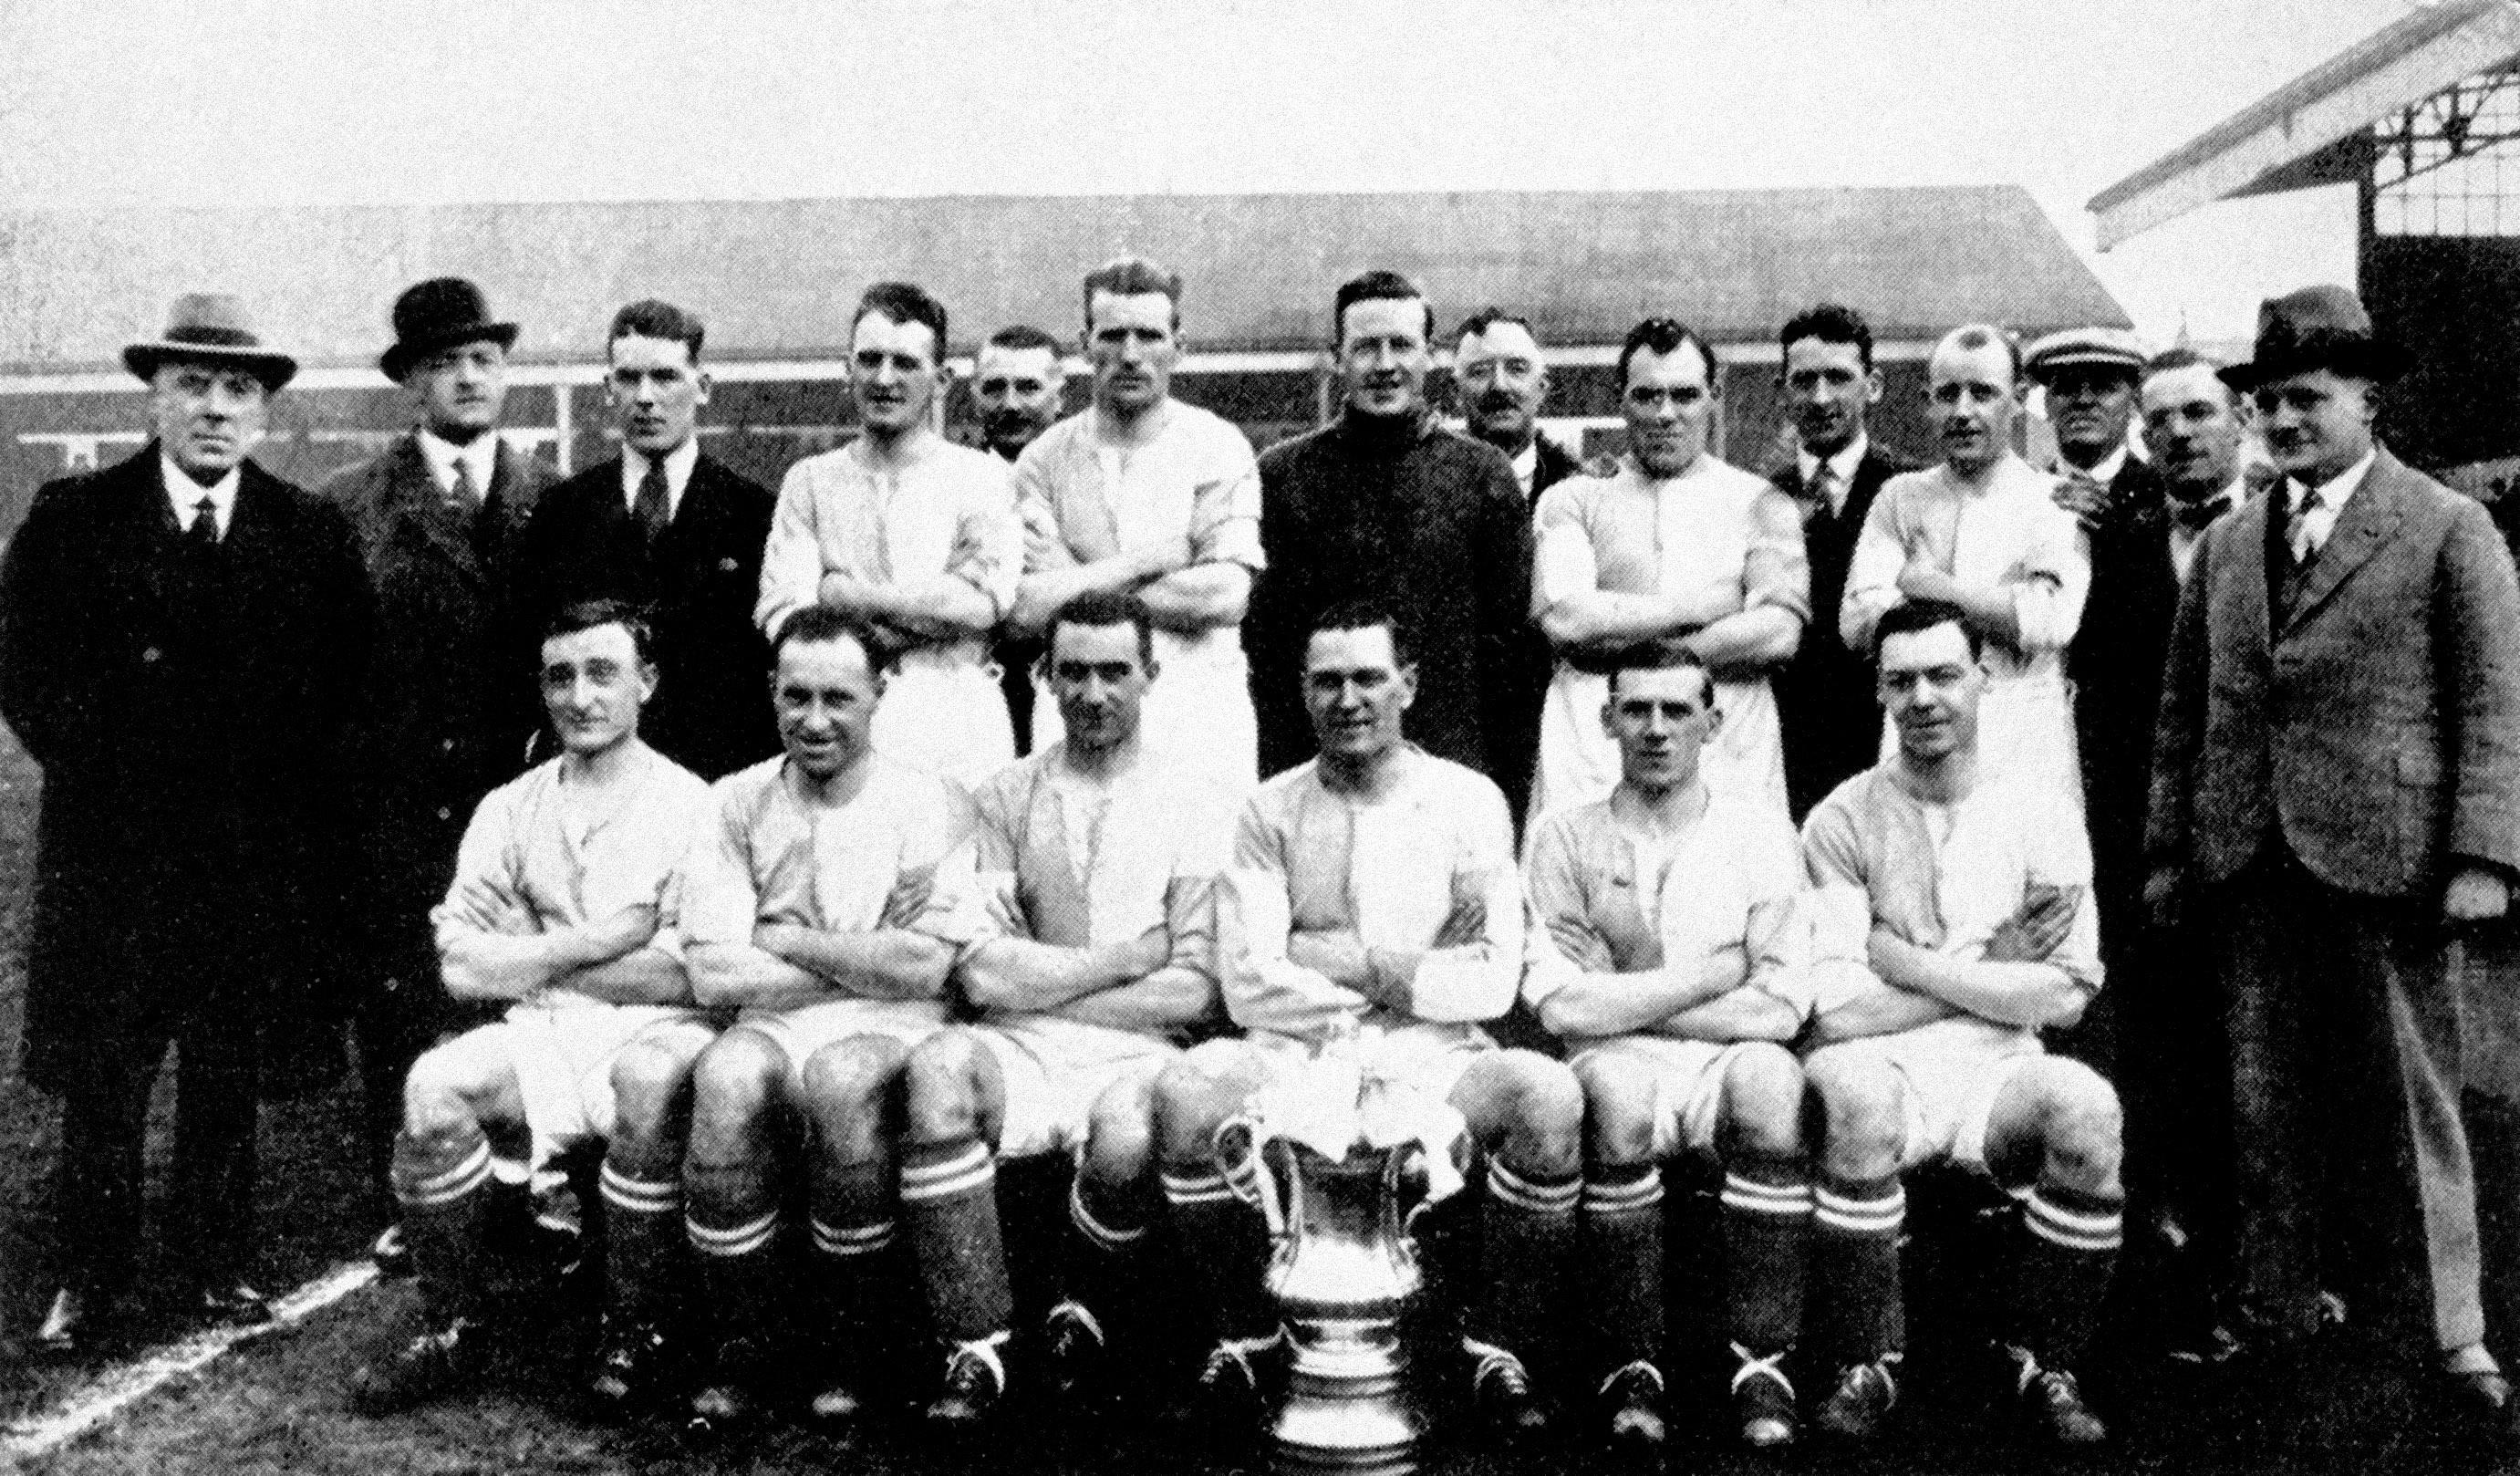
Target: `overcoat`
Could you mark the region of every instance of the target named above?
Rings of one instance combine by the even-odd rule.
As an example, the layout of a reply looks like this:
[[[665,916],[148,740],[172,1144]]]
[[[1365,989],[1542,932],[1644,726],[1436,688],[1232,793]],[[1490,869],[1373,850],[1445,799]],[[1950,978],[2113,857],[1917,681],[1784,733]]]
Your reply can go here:
[[[1841,507],[1832,513],[1803,482],[1796,462],[1787,460],[1768,473],[1770,482],[1792,497],[1804,516],[1804,538],[1810,574],[1811,615],[1794,655],[1773,680],[1780,715],[1789,807],[1797,819],[1844,780],[1873,765],[1880,754],[1881,717],[1869,651],[1850,651],[1839,635],[1839,613],[1855,547],[1876,495],[1891,477],[1916,469],[1912,463],[1890,452],[1876,438],[1868,440]]]
[[[545,491],[525,532],[520,579],[531,633],[566,603],[597,598],[628,599],[647,606],[654,636],[660,688],[643,713],[641,734],[653,748],[711,780],[780,752],[769,699],[767,641],[751,621],[776,499],[770,491],[703,454],[698,459],[672,521],[652,550],[631,517],[618,455],[572,477]]]
[[[471,515],[447,506],[414,434],[397,438],[381,456],[337,473],[321,489],[351,524],[377,612],[375,643],[353,720],[352,803],[364,868],[358,930],[378,965],[389,972],[435,961],[426,913],[447,892],[465,826],[484,793],[520,771],[540,715],[515,591],[517,562],[526,523],[552,476],[540,463],[503,445],[480,508]]]
[[[23,1048],[27,1078],[46,1090],[63,1091],[109,1052],[157,1050],[189,1020],[250,1025],[272,1045],[294,1044],[331,1010],[346,860],[345,733],[368,640],[371,612],[350,531],[337,508],[247,462],[221,554],[228,595],[205,620],[153,441],[129,461],[43,485],[0,564],[0,711],[44,773],[27,971]],[[264,1085],[283,1092],[307,1084],[266,1068]]]

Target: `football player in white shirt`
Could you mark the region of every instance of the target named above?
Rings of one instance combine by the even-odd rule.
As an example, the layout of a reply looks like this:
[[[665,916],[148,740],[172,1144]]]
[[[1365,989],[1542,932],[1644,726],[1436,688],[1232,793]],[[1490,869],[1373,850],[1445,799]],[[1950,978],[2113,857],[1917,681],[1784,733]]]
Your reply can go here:
[[[1687,1153],[1724,1164],[1721,1221],[1727,1253],[1724,1328],[1735,1364],[1730,1388],[1738,1432],[1753,1447],[1782,1446],[1796,1435],[1795,1392],[1779,1365],[1800,1334],[1812,1193],[1802,1118],[1804,1075],[1789,1045],[1809,1015],[1802,872],[1793,826],[1774,805],[1708,785],[1699,761],[1723,718],[1708,670],[1688,648],[1668,640],[1639,647],[1612,662],[1599,722],[1618,746],[1622,776],[1607,799],[1551,814],[1535,831],[1524,866],[1531,908],[1524,994],[1546,1026],[1565,1039],[1588,1104],[1582,1276],[1608,1374],[1600,1386],[1612,1444],[1648,1452],[1665,1440],[1662,1161]]]
[[[1168,391],[1181,350],[1181,277],[1142,258],[1122,256],[1085,277],[1085,350],[1095,374],[1091,406],[1045,432],[1018,460],[1013,480],[1026,536],[1025,573],[1015,602],[1012,623],[1035,629],[1070,601],[1089,592],[1129,592],[1143,598],[1157,624],[1156,654],[1168,675],[1147,698],[1144,737],[1149,753],[1168,764],[1188,766],[1214,784],[1225,806],[1238,805],[1256,782],[1256,728],[1239,628],[1261,565],[1259,476],[1243,432],[1210,411],[1174,399]],[[1048,749],[1059,736],[1055,703],[1035,702],[1033,747]]]
[[[455,998],[513,1001],[503,1018],[424,1052],[407,1077],[403,1125],[394,1148],[393,1180],[422,1290],[427,1329],[352,1377],[353,1402],[370,1413],[403,1407],[446,1391],[482,1368],[486,1318],[501,1311],[492,1278],[501,1219],[522,1219],[524,1205],[503,1199],[494,1182],[523,1187],[561,1152],[592,1138],[605,1141],[607,1333],[593,1387],[598,1399],[617,1408],[642,1392],[654,1371],[668,1285],[679,1258],[680,1098],[692,1065],[713,1035],[694,1006],[676,917],[686,858],[708,811],[706,784],[639,740],[638,715],[657,684],[645,623],[621,602],[596,600],[563,609],[541,643],[540,689],[562,754],[488,794],[467,827],[451,891],[432,914],[446,988]]]
[[[890,1327],[877,1300],[908,1280],[908,1268],[884,1253],[893,1242],[896,1115],[888,1106],[910,1048],[944,1025],[947,976],[970,937],[966,803],[944,780],[889,761],[870,737],[886,684],[864,624],[825,605],[791,615],[774,642],[773,703],[785,755],[719,780],[713,832],[696,851],[685,913],[695,992],[704,1004],[738,1009],[738,1019],[695,1067],[686,1229],[699,1258],[701,1287],[716,1322],[715,1367],[691,1399],[695,1421],[715,1428],[749,1420],[774,1359],[770,1339],[791,1294],[775,1249],[786,1192],[781,1146],[802,1135],[809,1186],[812,1279],[831,1343],[810,1403],[815,1417],[836,1425],[856,1418],[868,1336]]]
[[[1314,621],[1306,646],[1304,696],[1319,757],[1264,783],[1242,809],[1231,863],[1218,889],[1219,976],[1231,1017],[1249,1033],[1235,1070],[1219,1075],[1183,1061],[1158,1080],[1156,1115],[1165,1192],[1194,1265],[1232,1269],[1218,1339],[1202,1377],[1202,1403],[1216,1410],[1257,1411],[1255,1355],[1274,1343],[1275,1314],[1254,1315],[1243,1268],[1257,1274],[1256,1218],[1228,1200],[1208,1151],[1215,1126],[1238,1106],[1238,1093],[1328,1042],[1352,1037],[1365,1077],[1456,1110],[1486,1157],[1485,1195],[1477,1210],[1482,1282],[1465,1318],[1474,1412],[1496,1436],[1513,1441],[1542,1433],[1551,1417],[1526,1361],[1552,1343],[1581,1191],[1582,1089],[1564,1064],[1528,1050],[1501,1048],[1479,1023],[1505,1015],[1518,992],[1523,951],[1523,903],[1505,798],[1488,778],[1405,741],[1401,721],[1416,695],[1417,670],[1404,625],[1388,609],[1363,601],[1334,606]]]
[[[1226,815],[1201,773],[1142,742],[1141,713],[1158,673],[1151,616],[1135,595],[1080,596],[1052,620],[1045,668],[1062,717],[1062,742],[1004,770],[974,792],[974,853],[986,930],[958,965],[960,992],[977,1020],[924,1040],[908,1060],[901,1199],[905,1224],[947,1361],[944,1387],[927,1411],[936,1426],[974,1430],[1000,1407],[1013,1315],[992,1161],[1064,1152],[1075,1160],[1062,1299],[1051,1313],[1048,1343],[1054,1385],[1078,1395],[1104,1346],[1107,1320],[1147,1301],[1131,1289],[1156,1192],[1149,1088],[1194,1029],[1219,1018],[1213,960],[1212,890],[1222,859]]]
[[[1958,607],[1923,600],[1892,608],[1874,629],[1878,686],[1897,732],[1897,754],[1841,785],[1807,817],[1802,837],[1817,957],[1846,964],[1851,988],[1822,988],[1805,1072],[1822,1110],[1812,1268],[1838,1307],[1851,1347],[1829,1350],[1841,1372],[1814,1421],[1830,1435],[1857,1442],[1877,1434],[1895,1402],[1904,1332],[1898,1244],[1906,1207],[1900,1175],[1928,1161],[1949,1161],[2009,1188],[2019,1202],[2022,1230],[2010,1278],[2008,1342],[2019,1415],[2044,1442],[2081,1448],[2107,1438],[2072,1371],[2100,1314],[2122,1239],[2121,1115],[2114,1089],[2085,1064],[2045,1053],[2037,1032],[2075,1021],[2101,983],[2090,853],[2078,803],[2035,773],[2000,772],[1981,760],[1978,711],[1990,679],[1977,635]]]

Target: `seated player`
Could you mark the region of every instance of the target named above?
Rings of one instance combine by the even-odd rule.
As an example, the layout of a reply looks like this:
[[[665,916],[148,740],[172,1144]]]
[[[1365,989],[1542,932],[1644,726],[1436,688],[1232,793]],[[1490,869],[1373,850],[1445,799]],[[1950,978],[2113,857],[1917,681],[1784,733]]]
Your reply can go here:
[[[1404,627],[1387,609],[1357,601],[1318,617],[1307,639],[1303,692],[1320,756],[1264,783],[1244,807],[1218,895],[1219,979],[1233,1019],[1251,1033],[1234,1064],[1211,1071],[1184,1062],[1157,1083],[1164,1187],[1192,1266],[1227,1268],[1233,1277],[1201,1389],[1205,1407],[1258,1412],[1255,1355],[1275,1342],[1276,1315],[1251,1295],[1244,1268],[1257,1275],[1256,1218],[1227,1200],[1207,1149],[1214,1129],[1257,1079],[1331,1038],[1355,1032],[1368,1073],[1452,1104],[1487,1157],[1487,1197],[1480,1214],[1481,1292],[1467,1318],[1473,1405],[1481,1419],[1507,1439],[1538,1434],[1550,1420],[1524,1361],[1551,1329],[1573,1238],[1580,1182],[1583,1092],[1565,1065],[1525,1049],[1502,1049],[1478,1023],[1504,1015],[1517,995],[1524,921],[1506,801],[1490,779],[1405,741],[1401,722],[1416,694],[1417,669]]]
[[[1611,668],[1600,721],[1617,745],[1622,776],[1608,799],[1552,815],[1537,828],[1525,863],[1531,913],[1524,993],[1544,1025],[1565,1039],[1587,1101],[1583,1275],[1599,1343],[1613,1367],[1601,1387],[1612,1443],[1650,1451],[1665,1441],[1662,1161],[1686,1153],[1718,1156],[1728,1169],[1721,1196],[1732,1398],[1741,1439],[1756,1448],[1788,1444],[1796,1432],[1794,1391],[1778,1365],[1799,1335],[1812,1196],[1801,1120],[1804,1077],[1787,1043],[1806,1020],[1801,868],[1791,823],[1754,796],[1710,792],[1699,760],[1723,719],[1707,670],[1685,647],[1660,642],[1630,651]]]
[[[1874,631],[1879,690],[1896,729],[1897,754],[1840,786],[1806,818],[1803,840],[1817,956],[1868,960],[1871,977],[1847,992],[1823,990],[1805,1072],[1823,1112],[1812,1266],[1845,1315],[1838,1382],[1814,1418],[1826,1433],[1857,1441],[1876,1434],[1895,1402],[1904,1329],[1898,1244],[1905,1207],[1901,1173],[1938,1159],[1992,1177],[2019,1199],[2023,1228],[2009,1291],[2007,1346],[2022,1416],[2047,1441],[2084,1447],[2107,1438],[2072,1372],[2104,1301],[2122,1238],[2121,1118],[2113,1088],[2086,1065],[2044,1053],[2038,1031],[2076,1020],[2100,983],[2089,845],[2077,803],[2037,775],[1997,773],[1981,767],[1978,713],[1989,678],[1974,632],[1955,607],[1919,601],[1891,609]]]
[[[834,1359],[811,1399],[818,1418],[844,1423],[860,1411],[851,1359],[870,1332],[887,1323],[876,1299],[909,1270],[883,1255],[892,1241],[896,1129],[885,1106],[910,1048],[944,1025],[946,980],[968,934],[965,803],[943,780],[896,765],[872,749],[869,729],[885,682],[863,627],[837,611],[811,605],[789,617],[775,639],[772,695],[784,756],[730,775],[714,785],[715,818],[695,853],[684,913],[695,992],[705,1005],[738,1007],[737,1021],[696,1064],[687,1180],[688,1232],[698,1257],[701,1291],[717,1321],[713,1368],[691,1399],[695,1423],[715,1428],[745,1422],[757,1413],[776,1322],[789,1290],[774,1251],[786,1187],[778,1171],[781,1145],[803,1137],[809,1163],[812,1262]]]
[[[657,686],[647,625],[618,601],[573,604],[557,617],[541,645],[540,688],[562,753],[488,794],[470,820],[450,892],[432,914],[446,988],[456,998],[513,1000],[504,1017],[427,1051],[410,1070],[391,1170],[428,1322],[425,1331],[352,1378],[355,1403],[372,1412],[406,1407],[444,1392],[480,1369],[499,1220],[522,1221],[525,1206],[493,1191],[494,1180],[521,1187],[557,1154],[588,1140],[605,1140],[607,1330],[593,1387],[599,1399],[616,1405],[652,1365],[661,1340],[661,1300],[677,1251],[682,1085],[712,1033],[692,1005],[675,914],[686,858],[709,812],[706,783],[648,747],[638,736],[639,713]],[[527,1158],[502,1157],[493,1142],[527,1145]]]
[[[1146,751],[1141,738],[1141,709],[1157,674],[1149,611],[1135,595],[1092,594],[1071,602],[1052,620],[1044,666],[1063,740],[999,773],[973,795],[975,858],[986,928],[957,968],[961,992],[978,1021],[926,1039],[909,1057],[901,1210],[947,1360],[944,1389],[927,1409],[935,1423],[968,1430],[989,1418],[1004,1392],[1012,1309],[995,1194],[993,1160],[1066,1151],[1076,1159],[1064,1296],[1049,1315],[1053,1377],[1075,1392],[1102,1351],[1110,1315],[1137,1299],[1120,1294],[1140,1266],[1154,1179],[1149,1099],[1153,1079],[1193,1028],[1216,1017],[1211,895],[1226,837],[1212,783],[1203,771]]]

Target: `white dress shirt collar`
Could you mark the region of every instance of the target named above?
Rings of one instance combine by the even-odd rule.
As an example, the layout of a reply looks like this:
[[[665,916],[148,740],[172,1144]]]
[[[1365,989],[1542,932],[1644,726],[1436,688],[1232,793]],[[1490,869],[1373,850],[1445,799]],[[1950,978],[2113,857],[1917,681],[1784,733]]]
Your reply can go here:
[[[2183,582],[2192,569],[2197,550],[2207,530],[2203,527],[2192,527],[2178,516],[2182,505],[2175,497],[2169,499],[2171,512],[2168,546],[2176,575]],[[2244,477],[2235,475],[2228,485],[2204,500],[2213,508],[2218,519],[2235,510],[2246,500],[2247,484]]]
[[[460,463],[470,471],[475,498],[487,499],[495,477],[498,452],[498,434],[494,431],[482,433],[469,444],[459,446],[423,427],[417,437],[423,456],[441,494],[451,497],[456,489],[456,467]]]
[[[241,477],[239,469],[231,468],[215,485],[205,486],[196,482],[161,449],[160,460],[161,482],[179,530],[189,530],[197,514],[199,504],[205,495],[211,500],[218,532],[223,539],[232,524]]]
[[[1539,441],[1536,434],[1533,439],[1523,448],[1511,456],[1510,463],[1521,490],[1527,498],[1531,492],[1536,475],[1539,456]]]
[[[696,434],[665,455],[663,461],[668,492],[668,521],[678,515],[680,504],[694,471],[698,453],[698,438]],[[622,482],[625,506],[635,511],[639,486],[646,473],[649,457],[625,445],[622,458]]]
[[[2322,548],[2344,507],[2365,480],[2376,459],[2376,445],[2339,476],[2315,487],[2307,487],[2296,479],[2287,478],[2287,508],[2294,516],[2295,526],[2293,552],[2296,560]]]
[[[1859,432],[1846,445],[1825,460],[1832,473],[1829,484],[1829,497],[1832,512],[1841,511],[1851,490],[1851,484],[1868,449],[1868,433]],[[1800,482],[1808,489],[1823,459],[1806,450],[1797,450],[1797,465]]]

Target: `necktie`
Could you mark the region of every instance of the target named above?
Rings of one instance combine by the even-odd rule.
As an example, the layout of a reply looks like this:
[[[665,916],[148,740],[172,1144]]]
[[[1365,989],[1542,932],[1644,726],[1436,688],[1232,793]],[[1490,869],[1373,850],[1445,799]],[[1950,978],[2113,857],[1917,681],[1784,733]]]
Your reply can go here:
[[[2310,521],[2312,515],[2318,505],[2316,492],[2306,491],[2290,508],[2287,529],[2287,543],[2295,568],[2305,567],[2316,558],[2318,551]]]
[[[219,542],[215,503],[209,496],[203,496],[196,505],[193,519],[186,531],[188,545],[198,549],[215,549]]]
[[[632,510],[634,519],[642,527],[646,540],[652,545],[660,537],[671,520],[671,505],[668,483],[660,460],[650,458],[640,483]]]
[[[1809,486],[1816,508],[1823,514],[1834,514],[1836,510],[1833,494],[1835,477],[1833,467],[1826,460],[1817,463],[1809,482]]]
[[[481,500],[479,487],[472,475],[469,461],[459,456],[454,463],[454,484],[448,495],[448,504],[457,511],[469,513],[477,508]]]

